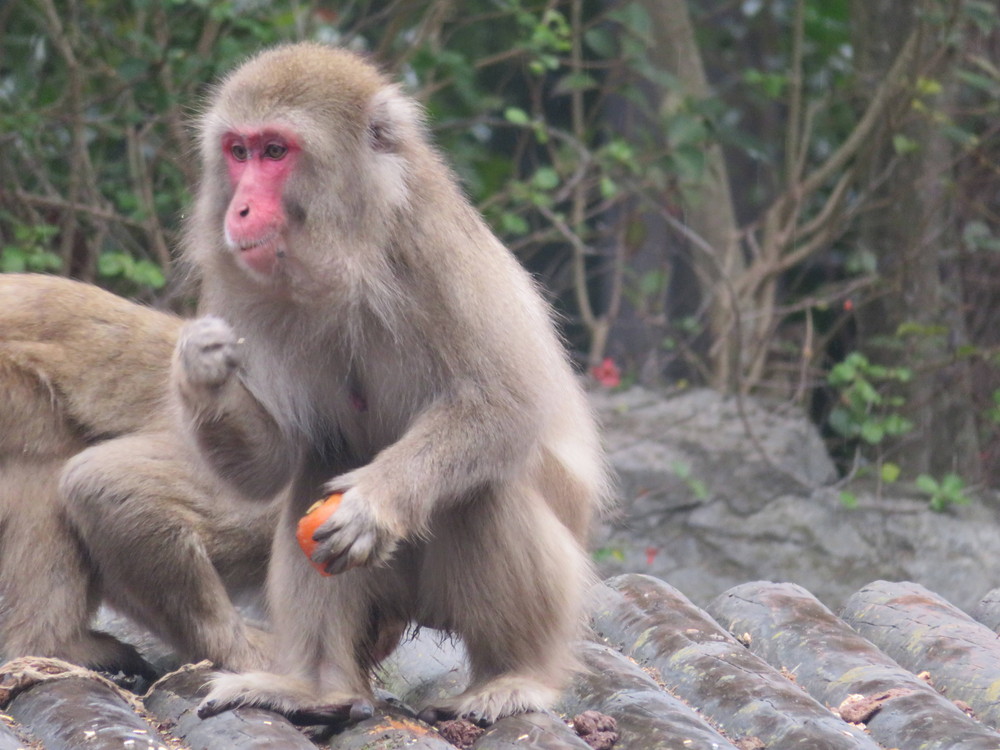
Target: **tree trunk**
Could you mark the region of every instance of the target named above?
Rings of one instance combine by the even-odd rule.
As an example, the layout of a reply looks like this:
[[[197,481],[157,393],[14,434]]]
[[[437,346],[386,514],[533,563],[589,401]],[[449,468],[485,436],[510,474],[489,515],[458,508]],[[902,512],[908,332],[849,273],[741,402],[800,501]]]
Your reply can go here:
[[[937,476],[953,470],[969,481],[980,476],[978,446],[967,364],[954,358],[955,347],[966,340],[961,304],[961,279],[958,267],[958,240],[947,187],[953,158],[951,146],[931,115],[917,117],[903,129],[905,149],[897,149],[884,131],[869,157],[869,184],[874,184],[887,172],[890,176],[874,195],[878,210],[868,212],[859,226],[860,246],[874,253],[885,288],[878,299],[858,312],[860,342],[872,359],[891,366],[906,364],[915,372],[912,380],[901,387],[905,403],[902,411],[916,427],[891,447],[891,458],[911,477],[925,472]],[[870,91],[887,69],[912,27],[921,5],[882,0],[852,0],[857,72],[861,91]],[[950,101],[948,81],[943,81],[944,91],[933,99],[932,106],[948,111]]]
[[[683,221],[703,242],[689,242],[689,248],[701,298],[707,301],[708,331],[712,348],[711,365],[712,385],[721,391],[735,390],[741,368],[739,358],[741,349],[737,325],[734,319],[732,281],[744,272],[745,265],[738,242],[739,233],[724,155],[719,144],[714,144],[706,150],[706,169],[696,202],[685,207]],[[696,99],[708,98],[711,92],[685,0],[642,0],[652,22],[652,33],[655,43],[651,55],[655,63],[679,79],[686,95]]]

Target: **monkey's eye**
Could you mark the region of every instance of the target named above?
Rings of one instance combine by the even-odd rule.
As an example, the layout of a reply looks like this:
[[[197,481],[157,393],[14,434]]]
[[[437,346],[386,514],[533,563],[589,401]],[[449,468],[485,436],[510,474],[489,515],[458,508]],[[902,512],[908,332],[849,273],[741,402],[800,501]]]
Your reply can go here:
[[[230,145],[230,153],[234,159],[241,162],[246,161],[249,157],[249,150],[245,145],[238,143],[234,143]]]
[[[269,143],[265,148],[263,154],[264,157],[274,160],[280,160],[285,156],[288,150],[287,146],[279,143]]]

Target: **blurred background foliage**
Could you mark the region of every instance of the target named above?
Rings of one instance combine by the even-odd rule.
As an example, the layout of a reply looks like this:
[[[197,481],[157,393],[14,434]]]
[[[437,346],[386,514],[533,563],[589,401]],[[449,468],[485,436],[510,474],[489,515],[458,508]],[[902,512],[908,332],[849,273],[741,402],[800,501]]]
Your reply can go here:
[[[966,483],[1000,483],[1000,19],[992,0],[702,0],[403,0],[287,1],[240,0],[6,0],[0,11],[0,270],[49,272],[80,278],[154,304],[189,310],[191,303],[172,294],[170,263],[197,170],[189,124],[218,76],[261,47],[288,40],[317,39],[370,53],[427,107],[436,140],[456,167],[473,202],[546,288],[559,309],[577,363],[605,385],[637,382],[675,387],[703,384],[737,394],[753,393],[808,409],[828,437],[846,473],[868,472],[881,481],[957,475]]]

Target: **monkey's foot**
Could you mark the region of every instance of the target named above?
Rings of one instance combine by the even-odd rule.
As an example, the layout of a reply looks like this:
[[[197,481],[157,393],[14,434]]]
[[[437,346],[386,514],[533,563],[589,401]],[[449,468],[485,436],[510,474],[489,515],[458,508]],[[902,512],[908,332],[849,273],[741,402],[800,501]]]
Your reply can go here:
[[[372,702],[367,697],[349,696],[332,696],[327,700],[317,702],[314,694],[305,682],[288,677],[262,672],[252,672],[243,674],[221,675],[212,680],[210,691],[198,707],[198,716],[203,719],[240,707],[259,707],[279,713],[297,725],[340,725],[354,723],[371,717],[375,711]]]
[[[557,700],[558,692],[532,678],[519,675],[504,675],[493,680],[470,688],[457,696],[439,705],[423,709],[418,716],[421,720],[431,723],[460,717],[481,725],[488,725],[505,716],[533,711],[540,711],[548,708]]]

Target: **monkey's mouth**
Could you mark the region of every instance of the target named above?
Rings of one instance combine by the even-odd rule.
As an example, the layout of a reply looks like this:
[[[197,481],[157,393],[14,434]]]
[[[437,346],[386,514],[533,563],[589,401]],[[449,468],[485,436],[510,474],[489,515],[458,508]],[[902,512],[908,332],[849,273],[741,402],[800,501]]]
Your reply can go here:
[[[253,239],[244,239],[228,238],[230,247],[236,251],[240,260],[255,272],[268,275],[273,273],[280,259],[285,258],[285,249],[280,232],[274,232],[261,237]]]

